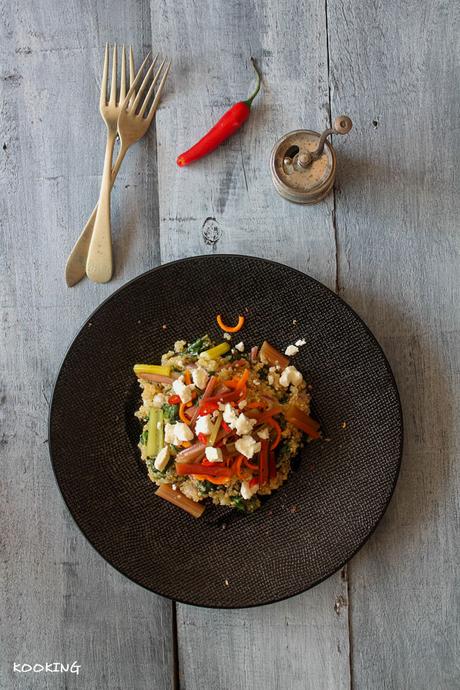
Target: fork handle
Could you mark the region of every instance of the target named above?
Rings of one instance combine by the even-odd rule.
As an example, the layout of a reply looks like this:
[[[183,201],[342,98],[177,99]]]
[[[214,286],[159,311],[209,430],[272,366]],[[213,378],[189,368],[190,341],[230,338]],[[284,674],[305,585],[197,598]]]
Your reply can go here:
[[[113,152],[116,136],[116,131],[108,130],[103,173],[97,211],[86,264],[86,272],[89,279],[98,283],[106,283],[112,278],[113,268],[111,232],[110,207],[111,176]]]
[[[71,287],[77,284],[86,274],[86,264],[95,221],[98,208],[98,204],[96,204],[91,215],[88,220],[74,246],[67,260],[66,264],[65,275],[67,286]],[[122,142],[111,174],[111,188],[113,188],[116,178],[128,149]]]

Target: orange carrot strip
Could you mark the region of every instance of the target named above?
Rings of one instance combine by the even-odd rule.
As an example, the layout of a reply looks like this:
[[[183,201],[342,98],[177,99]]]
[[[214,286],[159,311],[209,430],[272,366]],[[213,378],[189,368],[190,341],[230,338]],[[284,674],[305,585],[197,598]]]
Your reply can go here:
[[[236,326],[229,326],[223,323],[221,315],[217,315],[216,318],[217,323],[222,330],[226,332],[235,333],[239,331],[243,326],[245,321],[245,317],[241,315],[238,317],[238,321]]]
[[[236,390],[242,390],[246,383],[247,383],[249,376],[249,369],[246,369],[243,373],[238,382],[238,385],[236,386]]]
[[[189,369],[186,369],[184,373],[184,382],[186,385],[190,385],[192,381],[191,374]]]
[[[258,401],[251,401],[253,402],[248,402],[246,406],[247,409],[264,409],[268,406],[266,402]]]
[[[209,475],[198,475],[194,474],[189,476],[200,481],[208,481],[213,484],[219,485],[226,484],[230,483],[231,479],[232,478],[221,477],[223,478],[215,478]]]

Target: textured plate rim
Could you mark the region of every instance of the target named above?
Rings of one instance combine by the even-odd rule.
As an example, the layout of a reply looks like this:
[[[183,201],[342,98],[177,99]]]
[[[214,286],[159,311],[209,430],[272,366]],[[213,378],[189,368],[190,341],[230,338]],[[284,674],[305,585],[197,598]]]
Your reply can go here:
[[[51,401],[48,415],[48,439],[51,439],[51,430],[55,393],[65,362],[77,338],[84,328],[104,306],[126,288],[138,280],[175,264],[192,262],[200,259],[211,260],[215,258],[244,259],[286,268],[315,283],[328,292],[348,310],[363,327],[381,353],[384,364],[389,374],[396,396],[401,427],[398,454],[398,465],[388,499],[370,531],[357,547],[337,568],[305,587],[289,595],[240,606],[226,605],[213,605],[197,604],[186,599],[173,598],[140,582],[124,572],[113,563],[99,550],[81,527],[66,498],[58,481],[50,441],[48,445],[49,456],[54,478],[60,494],[74,523],[86,540],[102,559],[111,567],[130,581],[146,590],[173,602],[196,607],[223,610],[249,609],[281,602],[300,595],[320,584],[339,571],[362,549],[375,532],[387,510],[393,497],[400,473],[403,455],[404,439],[404,421],[400,396],[395,377],[388,359],[382,347],[369,327],[353,308],[325,284],[302,271],[283,263],[261,257],[242,254],[224,253],[226,254],[198,255],[179,259],[156,266],[134,277],[119,287],[99,304],[79,327],[66,350],[61,362],[53,385]]]

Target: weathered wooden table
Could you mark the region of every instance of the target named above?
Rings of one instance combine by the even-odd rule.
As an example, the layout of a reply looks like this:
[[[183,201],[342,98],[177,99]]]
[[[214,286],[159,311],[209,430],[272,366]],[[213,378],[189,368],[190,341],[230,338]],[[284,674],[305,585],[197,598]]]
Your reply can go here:
[[[1,2],[1,343],[1,508],[2,512],[0,688],[66,688],[138,690],[176,688],[215,690],[453,689],[460,687],[459,646],[459,528],[458,414],[456,407],[459,353],[458,262],[459,192],[459,15],[457,2],[364,3],[341,0],[297,3],[257,0],[200,3],[183,0],[58,2],[29,0],[21,3]],[[47,414],[53,381],[68,344],[85,318],[112,291],[147,268],[181,257],[216,252],[236,252],[273,258],[303,270],[333,288],[360,313],[382,343],[399,383],[405,415],[405,454],[399,484],[387,514],[369,542],[344,570],[300,597],[259,609],[223,612],[176,605],[134,585],[107,565],[82,537],[66,509],[54,481],[47,449]],[[103,44],[112,41],[132,43],[138,56],[152,47],[172,56],[173,67],[154,132],[129,152],[112,197],[116,278],[103,287],[86,281],[69,290],[64,283],[64,262],[97,197],[103,158],[104,126],[97,110]],[[342,111],[353,117],[354,129],[346,139],[336,138],[340,169],[334,194],[316,207],[294,206],[275,195],[268,168],[269,150],[280,135],[296,127],[323,128]],[[174,163],[177,154],[197,139],[233,101],[245,97],[254,77],[248,56],[255,55],[264,74],[263,91],[244,130],[202,163],[181,171]],[[14,663],[76,662],[81,666],[79,674],[14,673]]]

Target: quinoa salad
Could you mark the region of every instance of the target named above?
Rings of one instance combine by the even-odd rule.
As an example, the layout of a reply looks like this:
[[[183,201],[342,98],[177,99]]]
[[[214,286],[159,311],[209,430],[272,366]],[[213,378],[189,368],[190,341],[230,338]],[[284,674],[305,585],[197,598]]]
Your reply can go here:
[[[134,369],[142,391],[142,404],[135,413],[142,424],[139,448],[150,478],[158,487],[156,494],[198,518],[204,510],[206,501],[250,512],[261,506],[261,497],[269,495],[285,482],[291,470],[291,463],[303,444],[320,437],[319,423],[310,417],[310,387],[290,360],[306,342],[302,340],[286,347],[284,355],[265,341],[261,346],[246,346],[239,332],[244,324],[244,316],[239,316],[236,326],[227,326],[218,315],[217,322],[223,333],[222,342],[213,342],[207,334],[190,343],[179,339],[173,349],[162,355],[161,364],[135,364]],[[237,332],[239,341],[233,346],[230,341]]]

